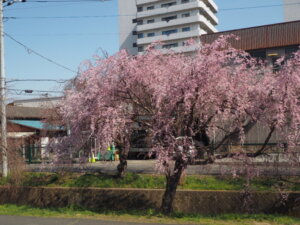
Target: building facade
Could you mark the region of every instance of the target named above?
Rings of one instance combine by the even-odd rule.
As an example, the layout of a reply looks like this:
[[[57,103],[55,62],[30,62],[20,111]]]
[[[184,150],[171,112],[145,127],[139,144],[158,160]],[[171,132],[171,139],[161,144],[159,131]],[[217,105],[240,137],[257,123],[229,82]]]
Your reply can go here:
[[[233,47],[239,49],[247,51],[252,56],[266,61],[274,64],[278,58],[288,56],[299,49],[300,43],[300,20],[294,21],[282,23],[266,25],[262,26],[246,28],[215,33],[201,36],[201,43],[211,43],[215,40],[222,35],[228,35],[233,34],[240,38],[239,40],[231,39],[229,40]]]
[[[193,39],[196,43],[200,43],[200,35],[218,32],[215,27],[218,23],[218,19],[216,15],[218,8],[214,1],[215,0],[119,0],[120,28],[120,49],[125,49],[131,54],[137,54],[143,52],[147,46],[156,41],[160,41],[163,43],[157,48],[170,49],[182,52],[191,52],[195,50],[193,46],[185,47],[184,46],[187,40]]]
[[[291,21],[300,20],[300,0],[284,0],[284,11],[285,21]]]

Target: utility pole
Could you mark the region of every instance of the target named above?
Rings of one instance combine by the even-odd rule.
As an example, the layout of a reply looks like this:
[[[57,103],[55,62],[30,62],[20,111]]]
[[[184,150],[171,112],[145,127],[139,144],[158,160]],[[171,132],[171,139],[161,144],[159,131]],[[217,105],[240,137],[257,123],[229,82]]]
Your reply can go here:
[[[0,101],[1,107],[0,105],[1,111],[1,145],[0,147],[2,151],[2,171],[3,177],[7,177],[8,173],[8,169],[7,138],[7,127],[6,114],[5,93],[5,78],[4,57],[4,33],[3,12],[3,2],[4,1],[0,0]]]

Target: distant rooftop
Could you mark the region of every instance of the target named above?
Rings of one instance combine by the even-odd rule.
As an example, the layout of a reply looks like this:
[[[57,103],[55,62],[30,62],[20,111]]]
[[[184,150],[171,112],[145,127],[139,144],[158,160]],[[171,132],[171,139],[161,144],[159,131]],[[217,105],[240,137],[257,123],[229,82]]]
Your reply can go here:
[[[296,45],[300,45],[300,20],[294,21],[260,26],[226,31],[203,35],[200,37],[202,43],[211,43],[219,37],[219,36],[233,34],[241,38],[238,40],[230,40],[232,46],[238,49],[247,50],[251,50],[278,47]]]
[[[46,113],[52,113],[51,112],[51,110],[47,109],[47,112],[45,108],[32,107],[24,107],[9,105],[7,105],[7,118],[12,119],[29,119],[38,120],[43,119],[46,117]]]
[[[30,107],[35,107],[48,108],[52,108],[56,106],[63,98],[64,97],[48,97],[44,98],[38,98],[28,99],[16,100],[8,104],[9,105],[17,106]]]

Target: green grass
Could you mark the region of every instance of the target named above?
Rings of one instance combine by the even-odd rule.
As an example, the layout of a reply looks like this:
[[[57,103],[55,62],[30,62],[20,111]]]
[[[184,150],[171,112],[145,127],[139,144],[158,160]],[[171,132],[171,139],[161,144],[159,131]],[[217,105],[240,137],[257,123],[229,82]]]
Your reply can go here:
[[[164,216],[152,210],[144,211],[100,211],[96,212],[76,207],[62,208],[38,208],[27,206],[5,205],[0,205],[0,215],[13,215],[24,216],[47,217],[77,218],[95,219],[138,222],[154,223],[193,224],[198,223],[208,225],[253,225],[266,225],[270,224],[275,225],[293,225],[300,224],[300,219],[285,216],[260,214],[250,215],[229,214],[214,216],[205,216],[197,214],[192,214],[174,213],[169,216]]]
[[[99,174],[89,174],[67,173],[62,174],[60,173],[46,173],[28,172],[23,175],[19,183],[24,186],[32,186],[36,187],[40,186],[57,187],[87,187],[110,188],[136,188],[159,189],[165,188],[165,177],[160,175],[152,175],[129,173],[122,180],[113,175]],[[233,178],[229,176],[186,176],[185,181],[177,188],[181,189],[202,190],[244,190],[245,179],[243,177],[237,178]],[[251,184],[251,189],[254,191],[276,191],[279,189],[293,191],[300,191],[299,177],[297,178],[292,178],[299,183],[290,183],[284,182],[275,177],[260,177],[252,179]],[[6,185],[10,184],[13,185],[15,180],[8,178],[7,179],[1,178],[0,181],[0,185]]]

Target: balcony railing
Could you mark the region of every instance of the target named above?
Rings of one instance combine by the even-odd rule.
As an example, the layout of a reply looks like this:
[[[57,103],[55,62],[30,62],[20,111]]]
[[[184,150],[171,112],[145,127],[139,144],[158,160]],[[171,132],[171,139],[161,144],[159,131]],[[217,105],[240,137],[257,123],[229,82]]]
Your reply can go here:
[[[161,21],[153,23],[140,25],[137,26],[137,31],[140,32],[145,32],[145,31],[161,29],[169,27],[187,24],[197,23],[201,22],[206,24],[204,25],[207,26],[211,32],[211,33],[216,32],[217,32],[217,29],[212,25],[210,21],[205,18],[204,16],[200,15],[196,15],[192,16],[183,18],[179,18],[172,20],[168,21],[170,22],[165,21]]]
[[[203,9],[208,15],[213,24],[216,25],[218,24],[218,19],[216,16],[206,4],[202,1],[194,1],[192,2],[183,4],[175,5],[165,8],[166,7],[161,8],[157,8],[152,10],[139,12],[137,14],[137,19],[140,19],[148,17],[152,17],[164,14],[177,12],[182,11],[184,11],[194,9]]]
[[[181,39],[186,39],[194,37],[197,37],[201,35],[201,31],[197,29],[198,30],[193,30],[186,32],[182,32],[174,33],[167,35],[160,35],[152,37],[145,37],[137,40],[137,45],[144,45],[152,43],[156,41],[169,41]]]

